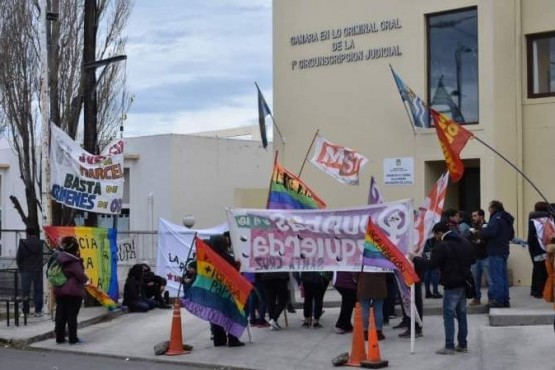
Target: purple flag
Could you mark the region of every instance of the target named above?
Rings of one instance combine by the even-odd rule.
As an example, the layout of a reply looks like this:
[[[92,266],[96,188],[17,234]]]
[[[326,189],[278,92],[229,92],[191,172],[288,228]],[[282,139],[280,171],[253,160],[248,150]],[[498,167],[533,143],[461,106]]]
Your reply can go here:
[[[373,176],[371,176],[370,186],[368,199],[368,203],[369,205],[376,204],[380,204],[384,202],[384,201],[377,186],[376,182]]]

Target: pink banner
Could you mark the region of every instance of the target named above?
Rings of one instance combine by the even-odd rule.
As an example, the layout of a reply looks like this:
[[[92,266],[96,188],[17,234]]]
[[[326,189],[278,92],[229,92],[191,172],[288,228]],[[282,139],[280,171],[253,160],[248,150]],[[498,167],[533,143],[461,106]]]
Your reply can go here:
[[[412,242],[413,224],[413,208],[410,200],[399,201],[355,208],[311,210],[273,210],[251,209],[228,209],[228,219],[235,258],[241,261],[241,271],[246,272],[287,271],[359,271],[361,267],[362,255],[369,217],[401,252],[407,254]]]

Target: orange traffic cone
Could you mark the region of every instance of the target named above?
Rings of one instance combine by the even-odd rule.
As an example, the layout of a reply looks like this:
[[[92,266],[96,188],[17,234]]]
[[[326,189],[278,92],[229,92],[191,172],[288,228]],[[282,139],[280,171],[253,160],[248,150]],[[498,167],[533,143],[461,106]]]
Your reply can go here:
[[[179,299],[175,299],[170,337],[170,341],[168,350],[165,354],[168,356],[186,354],[191,352],[183,350],[182,328],[181,321],[180,304],[178,300]]]
[[[361,361],[365,360],[366,358],[364,335],[364,331],[362,323],[362,313],[360,303],[356,303],[354,311],[354,323],[352,343],[352,349],[350,355],[349,360],[346,365],[348,366],[361,367]]]
[[[371,368],[376,369],[386,367],[388,366],[388,361],[381,359],[376,328],[375,325],[374,309],[372,306],[370,309],[369,322],[368,345],[368,359],[364,361],[361,361],[361,366],[367,368]]]

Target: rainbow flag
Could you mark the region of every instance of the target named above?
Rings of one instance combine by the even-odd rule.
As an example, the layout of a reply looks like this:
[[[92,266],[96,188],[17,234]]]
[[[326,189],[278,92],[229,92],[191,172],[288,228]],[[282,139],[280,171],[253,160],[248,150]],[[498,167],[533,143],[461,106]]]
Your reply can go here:
[[[86,284],[88,285],[85,285],[85,289],[89,295],[90,295],[94,298],[104,307],[110,310],[112,310],[118,307],[118,305],[116,301],[115,301],[109,296],[104,292],[95,286],[90,284]]]
[[[379,267],[392,269],[401,275],[405,284],[409,286],[419,281],[419,278],[410,262],[403,254],[387,237],[375,223],[369,218],[367,230],[365,238],[363,254],[363,265]]]
[[[317,209],[326,208],[326,203],[322,200],[302,181],[298,177],[287,170],[278,163],[276,158],[270,184],[270,190],[267,205],[267,209]]]
[[[118,251],[117,240],[117,230],[112,228],[76,227],[67,227],[45,226],[44,229],[47,236],[50,241],[50,245],[57,247],[62,238],[68,236],[73,236],[78,240],[86,274],[89,278],[91,284],[95,287],[106,293],[113,301],[117,302],[119,294],[118,288],[117,269],[117,255]]]
[[[185,293],[182,303],[185,308],[194,315],[202,319],[223,327],[225,331],[239,338],[243,333],[247,325],[247,316],[245,310],[249,294],[254,287],[232,266],[201,240],[197,238],[196,243],[197,267],[197,275],[193,284]]]

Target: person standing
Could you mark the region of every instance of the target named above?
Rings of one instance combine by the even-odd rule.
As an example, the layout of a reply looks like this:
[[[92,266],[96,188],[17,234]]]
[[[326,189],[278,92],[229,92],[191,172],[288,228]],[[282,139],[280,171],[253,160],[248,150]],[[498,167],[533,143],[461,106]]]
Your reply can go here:
[[[475,298],[470,303],[472,306],[481,304],[481,288],[482,276],[485,275],[488,287],[491,285],[489,270],[489,261],[485,242],[482,236],[482,229],[486,227],[484,210],[480,209],[472,212],[472,227],[470,230],[470,234],[469,239],[473,247],[476,260],[476,263],[472,265],[471,270],[476,285]]]
[[[238,262],[234,260],[233,256],[230,253],[230,247],[228,239],[226,239],[224,235],[212,235],[207,243],[212,250],[214,251],[231,266],[237,270],[239,270]],[[245,343],[241,341],[237,337],[230,333],[225,331],[223,327],[219,325],[211,323],[210,325],[213,338],[213,343],[215,347],[224,346],[227,344],[230,347],[240,347],[245,345]]]
[[[53,291],[56,301],[55,328],[56,342],[59,344],[66,342],[65,335],[66,324],[69,344],[78,344],[80,340],[77,335],[77,319],[85,293],[85,284],[88,280],[84,270],[83,260],[80,257],[80,249],[77,239],[71,236],[67,236],[62,239],[60,243],[60,253],[58,253],[57,260],[61,265],[64,273],[68,279],[66,283],[60,286],[55,286]]]
[[[366,341],[368,337],[369,321],[369,315],[370,307],[374,308],[375,327],[376,327],[378,341],[386,339],[382,331],[383,327],[383,304],[384,300],[387,296],[386,273],[380,272],[363,272],[359,274],[357,296],[362,308],[362,315],[364,331],[364,337]]]
[[[533,266],[531,282],[531,290],[530,294],[536,298],[542,298],[544,286],[547,279],[547,272],[545,260],[547,255],[543,241],[538,231],[539,229],[543,235],[546,223],[550,221],[549,206],[547,202],[540,201],[535,203],[534,211],[529,214],[528,231],[528,236],[527,241],[529,253],[532,260]]]
[[[346,271],[338,271],[336,277],[334,286],[341,296],[341,306],[339,316],[335,325],[335,329],[336,333],[341,334],[352,332],[353,326],[351,321],[352,315],[357,299],[357,285],[355,273]]]
[[[312,327],[315,328],[323,328],[319,321],[323,310],[323,300],[328,284],[332,277],[332,273],[326,272],[310,271],[300,273],[299,279],[299,283],[302,284],[304,295],[303,311],[304,319],[302,326],[306,328]]]
[[[42,317],[43,297],[43,268],[42,242],[39,238],[37,229],[27,227],[26,232],[27,238],[20,240],[16,256],[16,261],[18,268],[21,272],[21,278],[23,302],[23,314],[28,315],[30,310],[29,303],[29,298],[31,290],[31,286],[33,287],[34,309],[34,317]]]
[[[422,265],[427,268],[440,268],[440,283],[444,286],[443,307],[443,315],[445,335],[445,346],[435,353],[442,355],[451,355],[456,352],[467,352],[467,340],[468,330],[466,308],[465,280],[470,274],[470,268],[475,260],[472,247],[469,241],[451,228],[447,222],[443,221],[434,225],[433,230],[434,236],[439,242],[434,249],[429,260],[419,256],[412,256],[416,267],[418,265]],[[457,345],[455,348],[455,318],[458,322]]]
[[[503,204],[500,201],[494,200],[489,203],[490,220],[486,227],[482,229],[482,236],[486,243],[486,248],[489,259],[489,270],[491,283],[488,294],[490,298],[489,307],[498,308],[510,307],[510,301],[508,280],[507,273],[507,262],[509,255],[509,243],[513,239],[515,234],[513,225],[514,217],[505,211]]]

